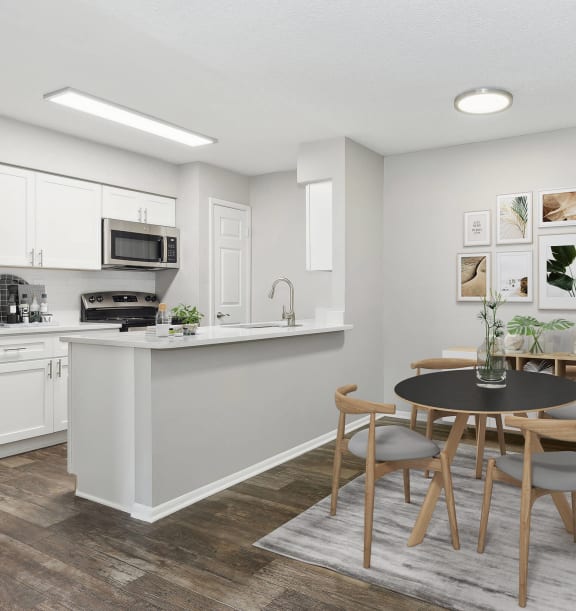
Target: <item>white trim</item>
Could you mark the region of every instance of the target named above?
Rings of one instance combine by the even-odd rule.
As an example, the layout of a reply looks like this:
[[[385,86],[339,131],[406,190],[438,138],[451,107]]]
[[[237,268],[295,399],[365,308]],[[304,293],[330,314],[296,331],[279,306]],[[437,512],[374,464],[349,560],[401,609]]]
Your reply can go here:
[[[87,500],[118,510],[126,513],[130,513],[130,508],[126,507],[119,503],[115,503],[98,497],[97,496],[82,492],[77,489],[75,492],[75,496]]]
[[[67,431],[65,430],[47,434],[7,443],[0,445],[0,458],[3,458],[32,451],[43,448],[67,442]]]
[[[208,325],[214,325],[214,280],[213,276],[214,272],[213,249],[213,213],[214,205],[218,205],[243,211],[247,213],[248,234],[249,242],[247,268],[247,275],[245,285],[245,289],[247,297],[247,305],[248,318],[247,322],[251,321],[251,307],[252,287],[251,283],[252,279],[251,271],[252,243],[251,208],[249,205],[220,199],[212,197],[208,197],[209,205],[208,231],[209,243],[209,288],[208,292],[209,296],[209,304]]]
[[[288,461],[325,444],[336,438],[337,430],[333,430],[288,450],[197,489],[153,507],[136,503],[132,507],[131,517],[147,522],[152,523],[173,513],[191,505],[205,498]],[[347,433],[369,424],[369,416],[350,422],[346,427]]]

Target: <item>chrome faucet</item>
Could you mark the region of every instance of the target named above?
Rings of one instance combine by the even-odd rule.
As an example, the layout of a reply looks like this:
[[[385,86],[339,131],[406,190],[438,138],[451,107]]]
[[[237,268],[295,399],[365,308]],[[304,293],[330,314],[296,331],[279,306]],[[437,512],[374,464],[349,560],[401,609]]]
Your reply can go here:
[[[277,284],[281,282],[285,282],[288,286],[290,291],[290,302],[289,311],[286,311],[285,306],[283,306],[282,315],[282,319],[287,321],[287,326],[291,327],[296,326],[294,308],[294,287],[292,283],[288,278],[284,277],[280,277],[274,281],[270,290],[268,296],[271,300],[274,296]]]

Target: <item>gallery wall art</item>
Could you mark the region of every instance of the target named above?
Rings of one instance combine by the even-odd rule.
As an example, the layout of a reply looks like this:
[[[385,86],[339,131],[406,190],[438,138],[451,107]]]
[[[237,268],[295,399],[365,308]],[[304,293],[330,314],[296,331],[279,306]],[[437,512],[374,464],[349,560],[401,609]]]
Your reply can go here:
[[[496,253],[495,267],[495,281],[494,290],[500,293],[506,302],[533,302],[532,251],[515,251],[513,252],[500,252]]]
[[[538,216],[539,226],[543,228],[551,228],[576,225],[576,186],[575,188],[554,190],[542,191],[539,194]]]
[[[464,246],[485,246],[490,245],[490,210],[466,212],[464,212]]]
[[[532,243],[532,194],[528,192],[497,196],[496,227],[496,244],[507,244]]]
[[[539,307],[543,309],[576,309],[576,234],[564,234],[560,235],[552,235],[540,236],[539,241]]]
[[[489,294],[491,284],[490,277],[490,257],[489,253],[460,253],[457,259],[457,301],[480,301]]]

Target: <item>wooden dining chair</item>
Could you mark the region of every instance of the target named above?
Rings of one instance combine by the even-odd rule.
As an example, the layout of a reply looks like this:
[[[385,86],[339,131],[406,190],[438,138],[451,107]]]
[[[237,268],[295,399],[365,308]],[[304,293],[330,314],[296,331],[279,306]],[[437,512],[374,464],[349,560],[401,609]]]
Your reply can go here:
[[[330,511],[331,515],[336,515],[342,457],[347,451],[365,460],[364,564],[365,568],[370,568],[375,486],[376,480],[389,473],[402,469],[404,478],[404,492],[405,502],[410,503],[410,487],[409,470],[413,468],[423,468],[440,472],[445,493],[453,547],[459,550],[459,541],[449,460],[436,443],[403,426],[397,425],[376,425],[376,414],[395,414],[395,405],[376,403],[346,396],[357,389],[357,385],[348,385],[336,389],[335,402],[339,412],[339,416],[333,468],[331,506]],[[369,414],[369,427],[354,434],[349,440],[345,438],[345,429],[347,414]]]
[[[572,527],[574,540],[576,543],[576,451],[543,452],[538,435],[566,441],[576,441],[576,421],[549,419],[531,419],[524,417],[508,416],[505,421],[507,425],[517,428],[524,432],[525,441],[523,454],[515,454],[489,459],[486,476],[478,543],[478,553],[484,553],[488,519],[492,495],[493,481],[502,481],[521,487],[520,512],[519,596],[519,605],[525,608],[527,599],[528,559],[531,511],[534,501],[543,495],[571,492],[572,508]]]
[[[455,369],[471,368],[476,365],[476,360],[460,358],[451,358],[440,357],[421,360],[411,363],[411,368],[416,370],[416,375],[426,372]],[[476,440],[477,444],[475,474],[477,479],[481,479],[482,475],[486,432],[487,414],[475,415],[476,433]],[[433,439],[433,423],[440,418],[457,414],[427,408],[426,438]],[[495,420],[500,451],[502,455],[506,454],[506,447],[501,415],[497,414],[492,416]],[[415,431],[418,411],[419,406],[413,405],[411,411],[410,428]]]

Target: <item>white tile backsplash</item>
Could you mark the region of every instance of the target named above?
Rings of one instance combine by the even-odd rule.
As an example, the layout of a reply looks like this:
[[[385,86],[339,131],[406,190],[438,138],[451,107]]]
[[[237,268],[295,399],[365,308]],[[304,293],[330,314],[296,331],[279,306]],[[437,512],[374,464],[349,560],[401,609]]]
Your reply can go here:
[[[118,271],[114,270],[88,271],[64,270],[54,270],[34,268],[10,268],[0,267],[0,273],[17,275],[31,284],[43,284],[46,288],[50,312],[54,315],[56,321],[62,323],[74,323],[80,321],[80,294],[88,292],[97,291],[128,290],[151,292],[155,292],[155,272]]]

